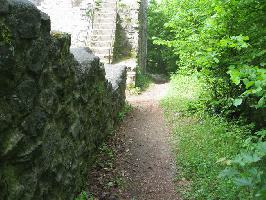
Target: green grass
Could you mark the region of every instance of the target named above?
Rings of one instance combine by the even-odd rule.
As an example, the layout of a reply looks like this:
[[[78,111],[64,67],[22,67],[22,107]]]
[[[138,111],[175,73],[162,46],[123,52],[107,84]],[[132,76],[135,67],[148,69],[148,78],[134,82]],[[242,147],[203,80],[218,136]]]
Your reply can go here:
[[[94,197],[92,196],[90,196],[86,193],[88,192],[82,191],[84,192],[81,192],[79,196],[76,198],[74,199],[77,200],[94,200]]]
[[[249,129],[238,125],[234,122],[230,122],[219,116],[211,116],[200,110],[196,112],[191,113],[191,108],[197,106],[204,85],[196,75],[187,76],[177,75],[173,75],[170,84],[171,89],[167,97],[161,102],[167,119],[173,130],[173,136],[178,172],[177,181],[181,183],[178,189],[183,195],[184,199],[210,200],[221,199],[231,200],[240,199],[249,199],[243,192],[239,194],[239,191],[230,180],[218,178],[220,172],[225,168],[224,161],[233,157],[238,154],[243,144],[245,135],[249,134]]]

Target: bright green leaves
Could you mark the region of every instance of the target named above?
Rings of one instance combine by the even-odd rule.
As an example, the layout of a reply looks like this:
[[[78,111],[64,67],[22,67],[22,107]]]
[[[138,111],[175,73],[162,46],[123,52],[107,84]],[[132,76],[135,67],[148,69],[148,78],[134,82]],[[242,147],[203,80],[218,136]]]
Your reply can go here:
[[[239,70],[235,69],[235,67],[233,66],[231,66],[229,71],[227,72],[230,74],[232,82],[236,85],[239,85],[241,80],[240,75],[241,75]]]
[[[228,162],[230,166],[228,167],[220,173],[220,177],[226,177],[232,180],[239,188],[243,188],[247,191],[250,191],[250,194],[252,194],[252,199],[266,199],[266,176],[265,172],[266,164],[266,142],[262,141],[265,140],[266,130],[264,129],[256,133],[257,137],[253,137],[248,139],[246,144],[247,148],[245,151],[239,154],[232,160]],[[255,138],[256,142],[250,142],[254,140]]]
[[[238,50],[242,50],[241,49],[249,47],[249,44],[246,42],[250,39],[249,38],[248,36],[244,36],[240,35],[238,36],[233,36],[225,38],[221,40],[220,41],[220,46],[224,48],[224,47],[233,48]]]
[[[265,100],[266,96],[266,69],[257,67],[258,66],[246,66],[238,67],[231,66],[229,71],[228,72],[231,78],[232,82],[236,85],[240,85],[241,82],[244,85],[243,90],[244,91],[238,98],[234,100],[234,106],[238,106],[242,104],[242,100],[249,97],[251,98],[252,102],[251,106],[255,107],[256,108],[265,108],[266,106]]]
[[[210,0],[161,0],[156,3],[152,1],[149,9],[153,11],[149,13],[150,27],[150,41],[152,41],[152,45],[149,51],[160,66],[167,65],[174,65],[176,69],[187,74],[198,70],[202,75],[210,84],[212,99],[206,100],[206,106],[211,105],[215,107],[214,109],[223,113],[244,111],[243,107],[251,107],[256,109],[265,107],[265,72],[260,72],[265,66],[266,51],[265,46],[266,41],[265,14],[265,9],[266,5],[265,1],[249,0],[230,0],[226,1]],[[232,65],[238,66],[234,69],[227,67]],[[257,70],[254,66],[259,66]]]
[[[243,99],[239,98],[235,99],[234,99],[233,103],[234,107],[235,105],[236,107],[241,105],[243,101]]]

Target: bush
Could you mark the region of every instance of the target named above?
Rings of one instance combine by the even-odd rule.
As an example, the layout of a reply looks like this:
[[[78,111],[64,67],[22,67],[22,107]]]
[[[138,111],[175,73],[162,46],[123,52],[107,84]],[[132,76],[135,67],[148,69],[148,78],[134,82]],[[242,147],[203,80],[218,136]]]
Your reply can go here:
[[[149,40],[151,50],[148,57],[154,62],[158,59],[163,60],[162,66],[173,67],[184,73],[189,73],[198,71],[208,84],[210,95],[204,99],[204,104],[216,113],[222,113],[232,117],[237,117],[241,114],[245,114],[245,118],[253,118],[249,113],[255,114],[262,113],[265,111],[266,85],[266,76],[265,72],[266,60],[266,51],[265,47],[266,39],[265,16],[266,1],[248,0],[230,0],[226,1],[206,0],[163,0],[158,3],[154,1],[151,2],[149,14],[150,36]],[[265,127],[266,116],[262,115],[262,119]]]
[[[266,129],[260,131],[255,134],[257,136],[250,137],[246,140],[245,145],[246,143],[246,149],[239,154],[232,160],[221,160],[226,163],[227,163],[228,167],[220,173],[220,177],[226,177],[233,181],[238,188],[243,191],[248,191],[252,199],[262,199],[260,200],[266,199],[266,142],[264,141],[266,136]]]

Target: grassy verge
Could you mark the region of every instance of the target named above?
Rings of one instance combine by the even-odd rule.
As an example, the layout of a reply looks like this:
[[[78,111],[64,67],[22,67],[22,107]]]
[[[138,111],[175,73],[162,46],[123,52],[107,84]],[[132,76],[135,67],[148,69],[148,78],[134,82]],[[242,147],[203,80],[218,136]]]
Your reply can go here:
[[[173,138],[175,141],[175,149],[177,165],[179,170],[179,174],[177,178],[177,182],[185,182],[189,184],[181,184],[180,189],[184,199],[200,199],[205,200],[224,199],[228,200],[243,199],[250,199],[245,192],[238,193],[239,191],[230,180],[219,178],[219,174],[225,167],[224,162],[238,154],[244,142],[244,136],[250,134],[249,128],[238,125],[236,122],[229,122],[218,116],[211,116],[201,111],[191,114],[191,109],[200,97],[201,91],[204,86],[202,82],[198,79],[196,75],[191,76],[173,75],[171,82],[171,88],[168,97],[161,102],[164,109],[166,117],[173,128]]]

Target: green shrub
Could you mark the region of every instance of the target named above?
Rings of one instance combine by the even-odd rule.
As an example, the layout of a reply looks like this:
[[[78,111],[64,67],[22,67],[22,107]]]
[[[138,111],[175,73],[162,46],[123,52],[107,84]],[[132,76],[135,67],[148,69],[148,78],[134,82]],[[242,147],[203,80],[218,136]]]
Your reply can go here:
[[[130,93],[136,95],[140,94],[144,91],[148,89],[152,83],[152,81],[151,77],[147,74],[141,71],[142,70],[138,67],[136,70],[136,80],[135,85],[129,85],[127,89],[128,89]]]
[[[249,137],[245,142],[246,148],[232,160],[221,160],[229,166],[220,173],[220,177],[226,177],[233,181],[233,182],[240,190],[244,191],[248,191],[251,199],[259,199],[263,200],[266,199],[266,142],[264,141],[266,136],[266,129],[258,132],[253,137]]]
[[[136,71],[136,87],[139,87],[141,90],[142,91],[146,90],[150,85],[152,83],[151,79],[149,75],[141,71],[142,70],[138,67]]]
[[[251,117],[250,113],[257,112],[263,113],[265,106],[266,88],[265,90],[266,80],[265,72],[266,60],[266,50],[265,46],[266,38],[265,18],[266,12],[266,1],[248,0],[230,0],[226,1],[208,0],[164,0],[160,1],[151,1],[149,16],[149,26],[150,34],[149,38],[150,50],[148,57],[152,66],[157,66],[153,63],[159,63],[160,67],[172,67],[186,73],[198,71],[205,80],[211,93],[202,101],[208,109],[217,113],[227,114],[227,116],[234,117],[244,114],[246,118]],[[156,61],[157,57],[160,61]]]
[[[132,111],[133,108],[127,101],[122,111],[118,113],[118,117],[117,115],[118,120],[122,121],[125,117],[126,115]]]
[[[74,199],[77,200],[87,200],[88,196],[86,192],[84,191],[82,192],[81,192],[79,196],[76,198]],[[93,200],[93,198],[91,199]]]

